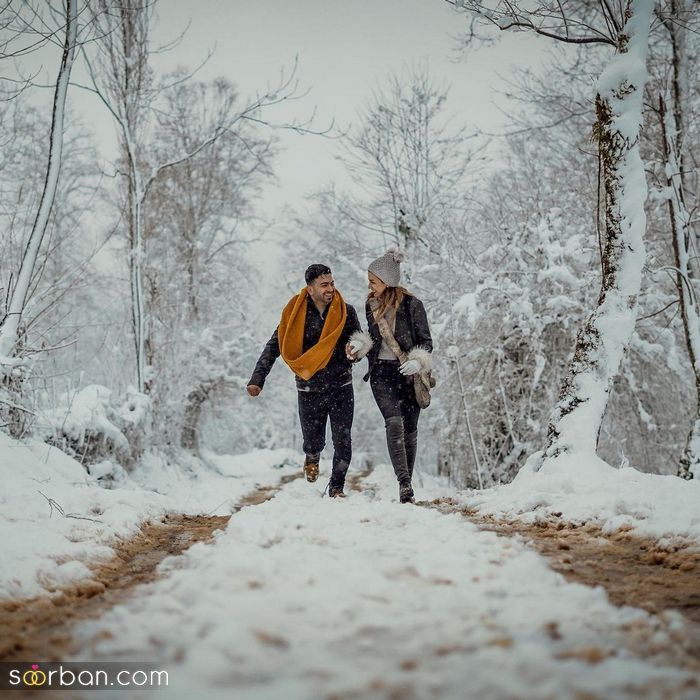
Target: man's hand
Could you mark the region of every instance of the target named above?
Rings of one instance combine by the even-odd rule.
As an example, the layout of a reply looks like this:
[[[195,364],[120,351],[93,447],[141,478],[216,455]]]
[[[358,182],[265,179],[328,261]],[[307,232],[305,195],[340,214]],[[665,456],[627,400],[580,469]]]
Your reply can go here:
[[[351,362],[356,360],[355,354],[361,345],[358,341],[354,341],[346,344],[345,348],[346,356]]]
[[[252,397],[256,397],[257,396],[261,393],[262,389],[262,388],[256,385],[248,385],[246,389],[248,394]]]

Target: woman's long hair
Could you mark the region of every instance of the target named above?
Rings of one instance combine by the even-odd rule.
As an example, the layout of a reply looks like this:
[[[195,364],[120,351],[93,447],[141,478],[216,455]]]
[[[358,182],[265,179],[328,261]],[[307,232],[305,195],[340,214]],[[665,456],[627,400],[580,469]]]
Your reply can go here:
[[[395,313],[405,296],[413,296],[408,290],[403,287],[391,287],[387,286],[380,297],[376,297],[379,302],[378,306],[373,312],[375,321],[382,318],[389,309]],[[373,297],[373,293],[369,292],[368,299]]]

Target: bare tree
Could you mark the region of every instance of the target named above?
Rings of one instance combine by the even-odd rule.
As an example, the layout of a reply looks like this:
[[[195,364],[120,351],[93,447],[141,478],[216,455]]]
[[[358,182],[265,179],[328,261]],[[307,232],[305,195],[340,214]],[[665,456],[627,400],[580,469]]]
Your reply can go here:
[[[595,136],[597,140],[605,190],[605,233],[601,257],[603,280],[597,306],[578,333],[573,356],[549,425],[546,449],[533,457],[532,466],[537,469],[547,460],[573,453],[594,454],[611,385],[633,332],[644,261],[644,244],[646,181],[638,147],[640,124],[642,120],[642,96],[646,78],[646,56],[653,5],[653,0],[628,0],[623,3],[538,2],[531,11],[518,2],[495,2],[491,10],[475,0],[456,0],[455,4],[501,29],[526,29],[558,41],[581,44],[598,43],[614,47],[615,55],[599,79],[597,87]]]
[[[254,236],[250,229],[255,217],[255,199],[263,182],[272,177],[271,161],[275,151],[273,139],[261,136],[263,127],[243,120],[197,154],[158,176],[145,201],[145,238],[146,256],[144,268],[154,341],[152,363],[155,379],[152,392],[154,416],[167,443],[196,451],[199,444],[200,420],[205,403],[213,396],[222,399],[231,388],[239,388],[245,380],[237,376],[243,366],[242,355],[250,349],[242,338],[250,308],[246,286],[252,283],[253,273],[240,255]],[[158,129],[151,146],[154,160],[162,160],[168,153],[189,151],[200,138],[238,110],[240,98],[236,89],[227,80],[219,79],[212,82],[179,82],[164,98],[158,115]]]
[[[57,189],[62,157],[66,100],[70,76],[75,56],[78,32],[78,13],[77,0],[67,0],[63,27],[65,35],[61,60],[58,71],[54,92],[48,159],[43,189],[40,202],[13,287],[9,290],[7,308],[0,324],[0,368],[3,374],[3,385],[12,387],[17,376],[12,371],[23,362],[17,347],[29,291],[37,260],[47,227]]]
[[[320,210],[338,251],[347,259],[361,259],[381,253],[392,243],[409,252],[404,268],[408,281],[412,282],[414,267],[442,254],[450,220],[458,218],[463,208],[468,175],[473,173],[479,148],[473,144],[474,138],[462,125],[452,123],[447,112],[448,89],[438,84],[425,65],[414,67],[402,74],[392,74],[360,113],[357,124],[341,142],[343,149],[340,159],[352,180],[353,186],[340,191],[334,186],[319,194]]]
[[[126,200],[132,320],[138,390],[145,393],[150,392],[152,379],[149,359],[153,354],[150,321],[144,284],[144,207],[150,188],[163,173],[191,159],[242,121],[265,123],[260,112],[267,107],[300,97],[294,70],[280,74],[279,81],[243,104],[185,150],[168,155],[163,161],[151,162],[143,155],[148,153],[149,134],[158,100],[175,85],[156,81],[150,63],[150,54],[164,49],[152,49],[149,44],[149,29],[157,0],[127,0],[113,5],[110,0],[99,0],[95,20],[102,28],[103,40],[97,43],[97,58],[91,57],[86,50],[82,50],[91,83],[84,87],[97,95],[113,117],[120,137],[121,160],[127,185]],[[310,131],[308,121],[287,123],[279,127],[303,131]],[[177,82],[187,80],[184,75]]]
[[[657,112],[661,129],[664,181],[671,233],[675,280],[685,341],[693,374],[696,399],[695,415],[679,462],[678,475],[687,479],[700,475],[700,313],[696,285],[700,270],[697,226],[693,216],[691,173],[692,154],[688,129],[690,102],[688,75],[689,54],[687,37],[697,23],[697,12],[687,0],[670,0],[655,13],[667,31],[666,39],[670,49],[670,74],[662,87]]]

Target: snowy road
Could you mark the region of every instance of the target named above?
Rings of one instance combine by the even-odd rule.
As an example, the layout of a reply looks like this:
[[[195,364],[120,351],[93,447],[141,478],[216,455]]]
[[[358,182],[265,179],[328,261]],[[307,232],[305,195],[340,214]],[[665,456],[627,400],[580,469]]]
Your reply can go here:
[[[128,604],[116,607],[98,621],[83,624],[77,632],[84,646],[77,659],[148,659],[169,671],[169,688],[157,693],[172,698],[462,698],[697,698],[700,694],[698,667],[679,662],[678,641],[684,622],[675,612],[653,617],[638,609],[612,607],[602,589],[569,583],[547,566],[547,561],[518,541],[482,531],[458,514],[444,515],[433,509],[397,504],[394,479],[385,465],[363,480],[361,489],[342,501],[319,497],[323,485],[293,481],[270,501],[239,511],[211,545],[200,544],[162,564],[163,579],[144,587]],[[152,697],[152,689],[127,697]]]

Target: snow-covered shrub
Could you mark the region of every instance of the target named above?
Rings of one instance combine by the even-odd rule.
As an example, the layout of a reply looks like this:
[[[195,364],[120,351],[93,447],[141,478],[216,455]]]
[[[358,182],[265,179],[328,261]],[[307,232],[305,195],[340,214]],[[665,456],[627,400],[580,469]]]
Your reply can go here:
[[[484,485],[508,481],[515,475],[528,455],[539,448],[572,346],[577,326],[584,316],[587,301],[592,295],[590,274],[593,251],[580,226],[575,226],[560,209],[554,207],[531,221],[523,224],[518,232],[508,231],[494,238],[493,242],[475,257],[477,274],[469,291],[454,302],[444,333],[453,350],[449,355],[442,395],[446,419],[442,430],[440,459],[442,468],[460,483],[473,487],[478,485],[474,454],[466,422],[469,415]]]
[[[149,399],[132,389],[127,392],[127,398],[120,404],[116,401],[111,390],[103,386],[94,384],[80,389],[64,393],[55,406],[38,412],[36,431],[46,442],[57,447],[87,466],[113,460],[125,467],[131,467],[143,452],[149,417]]]

